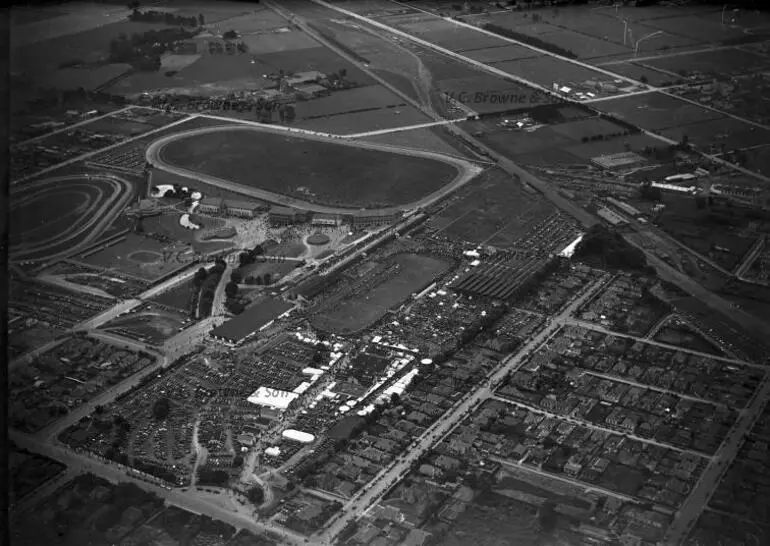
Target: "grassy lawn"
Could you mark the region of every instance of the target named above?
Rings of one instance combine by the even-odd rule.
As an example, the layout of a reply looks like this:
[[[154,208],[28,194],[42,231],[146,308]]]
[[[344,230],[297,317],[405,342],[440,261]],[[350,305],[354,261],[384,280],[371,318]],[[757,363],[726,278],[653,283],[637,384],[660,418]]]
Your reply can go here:
[[[426,159],[361,149],[307,139],[293,138],[246,128],[190,136],[170,143],[161,151],[164,159],[173,165],[277,193],[301,196],[311,194],[316,202],[349,206],[398,205],[414,202],[451,181],[458,174],[453,166]]]

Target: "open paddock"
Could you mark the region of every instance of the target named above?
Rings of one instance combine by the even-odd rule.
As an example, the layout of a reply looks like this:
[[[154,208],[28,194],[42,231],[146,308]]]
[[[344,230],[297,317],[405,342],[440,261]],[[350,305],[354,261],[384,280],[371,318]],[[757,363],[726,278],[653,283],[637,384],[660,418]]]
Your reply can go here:
[[[304,32],[296,31],[287,32],[260,34],[244,35],[241,40],[247,45],[249,54],[254,55],[261,55],[279,52],[286,52],[318,47],[319,43]]]
[[[431,49],[409,43],[407,47],[419,57],[424,66],[431,74],[433,80],[436,81],[455,79],[476,78],[482,76],[487,76],[490,74],[470,65]]]
[[[244,35],[261,31],[267,31],[287,27],[288,23],[285,19],[270,9],[265,8],[256,10],[248,10],[248,12],[238,16],[231,17],[220,24],[221,31],[232,30]],[[260,8],[255,5],[254,8]]]
[[[458,25],[445,30],[419,31],[414,31],[420,38],[438,46],[454,51],[463,52],[505,45],[507,43],[499,38],[464,27]]]
[[[386,129],[390,129],[428,123],[433,120],[412,106],[406,105],[401,107],[383,108],[369,111],[343,114],[306,120],[295,121],[294,125],[301,128],[342,135],[348,135]]]
[[[386,279],[382,279],[379,284],[367,290],[365,295],[356,295],[344,301],[336,303],[334,307],[314,316],[312,320],[314,327],[326,331],[343,334],[364,330],[374,324],[390,309],[398,305],[410,296],[429,284],[432,280],[449,269],[450,264],[436,258],[411,254],[399,254],[389,259],[384,267],[395,265],[395,272]]]
[[[119,80],[108,88],[110,92],[128,95],[138,94],[150,90],[166,89],[192,95],[215,95],[219,93],[249,89],[261,89],[274,85],[274,81],[261,77],[270,70],[255,64],[251,64],[249,55],[203,55],[193,63],[178,71],[172,76],[166,76],[165,71],[151,72],[137,72]]]
[[[451,136],[447,135],[442,137],[439,132],[440,128],[429,127],[427,128],[413,129],[411,130],[363,137],[363,141],[382,144],[407,147],[411,149],[421,150],[465,157],[463,152],[451,144]]]
[[[594,80],[605,81],[611,78],[601,73],[558,59],[546,56],[536,58],[516,60],[497,63],[493,66],[498,69],[551,89],[553,83],[566,85]]]
[[[10,21],[13,28],[17,28],[24,25],[47,20],[66,15],[66,12],[48,8],[43,9],[31,7],[24,7],[20,6],[13,8],[10,12]]]
[[[684,75],[689,75],[697,72],[705,74],[717,75],[722,77],[756,73],[770,69],[770,59],[761,55],[742,50],[737,49],[725,49],[644,60],[644,64],[659,69]]]
[[[556,133],[551,127],[543,127],[532,132],[516,131],[504,129],[494,129],[484,133],[483,136],[477,137],[481,141],[500,153],[513,155],[531,153],[549,149],[564,148],[576,144],[574,140],[564,135]]]
[[[713,145],[719,152],[723,144],[726,151],[751,147],[764,144],[770,142],[770,132],[766,130],[755,127],[733,118],[725,117],[719,119],[715,119],[687,125],[680,125],[668,128],[662,132],[663,136],[680,141],[685,134],[690,142],[708,152]]]
[[[639,153],[647,146],[654,147],[661,147],[661,142],[654,138],[644,134],[637,134],[629,135],[579,144],[566,148],[567,152],[586,161],[599,155],[613,154],[628,151]]]
[[[161,57],[161,71],[179,71],[191,65],[200,59],[202,55],[196,54],[171,54]]]
[[[314,99],[304,102],[298,102],[294,108],[298,118],[311,118],[373,108],[382,108],[390,106],[405,106],[403,100],[392,92],[381,85],[372,85],[353,89],[333,91],[329,96]]]
[[[602,68],[617,74],[623,76],[639,81],[646,80],[646,83],[652,86],[664,86],[673,84],[677,78],[669,74],[644,66],[644,62],[637,63],[627,62],[615,64],[603,65]]]
[[[529,165],[542,167],[563,166],[567,166],[584,163],[584,160],[561,148],[547,148],[535,152],[518,155],[510,155],[512,160],[521,165]]]
[[[463,52],[464,55],[476,61],[493,65],[498,62],[539,57],[541,54],[528,48],[513,44],[478,49]]]
[[[609,120],[604,119],[600,117],[589,118],[551,126],[551,129],[558,134],[563,135],[573,140],[580,141],[584,138],[589,138],[596,135],[609,135],[615,133],[622,133],[627,129]]]
[[[181,245],[169,245],[151,238],[129,233],[126,237],[111,245],[94,252],[90,251],[85,255],[79,255],[78,260],[89,265],[105,268],[114,268],[126,274],[149,280],[158,279],[186,265],[173,258],[187,247]]]
[[[151,124],[109,116],[103,117],[84,126],[83,128],[91,132],[98,133],[105,133],[121,135],[128,137],[140,135],[157,128]]]
[[[85,31],[66,35],[19,47],[14,49],[11,56],[11,68],[14,72],[23,70],[26,75],[32,77],[34,81],[47,82],[52,70],[57,69],[62,63],[74,61],[85,62],[95,62],[108,58],[110,42],[123,34],[130,36],[134,33],[141,33],[151,30],[158,30],[166,28],[175,28],[160,24],[122,21],[107,24]]]
[[[255,65],[250,65],[249,72],[270,73],[277,73],[281,70],[291,73],[316,70],[325,74],[336,72],[343,68],[347,71],[346,79],[362,85],[370,85],[376,83],[367,74],[357,67],[351,64],[326,47],[319,46],[280,52],[268,53],[255,57]],[[243,57],[251,57],[247,55]]]
[[[642,35],[659,30],[665,32],[662,39],[679,37],[691,41],[686,45],[697,44],[718,44],[727,41],[741,38],[745,36],[742,28],[744,21],[754,18],[753,14],[747,17],[745,12],[738,25],[722,25],[720,9],[716,9],[710,14],[693,14],[686,11],[676,16],[661,18],[649,19],[640,24],[635,25],[634,31],[635,35]],[[651,49],[658,49],[653,46],[657,41],[657,37],[644,45]],[[770,23],[766,17],[760,16],[766,23]],[[729,13],[724,18],[729,19]]]
[[[593,106],[600,110],[648,130],[658,130],[678,126],[682,126],[723,117],[719,113],[699,107],[676,98],[658,93],[649,93],[641,95],[622,97],[596,103]]]
[[[627,55],[633,52],[630,47],[607,40],[590,36],[569,30],[557,28],[554,32],[550,32],[546,34],[542,34],[538,37],[544,41],[572,52],[582,60],[587,61],[600,59],[605,60],[609,58]]]

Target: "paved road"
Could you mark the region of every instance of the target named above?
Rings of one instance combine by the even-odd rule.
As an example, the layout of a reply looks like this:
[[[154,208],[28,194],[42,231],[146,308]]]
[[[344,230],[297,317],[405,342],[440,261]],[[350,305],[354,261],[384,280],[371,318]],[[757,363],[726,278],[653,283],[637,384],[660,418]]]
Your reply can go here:
[[[515,372],[525,362],[527,355],[538,348],[556,332],[560,326],[555,323],[550,323],[517,351],[506,359],[494,370],[488,376],[484,384],[461,399],[448,412],[443,415],[418,438],[413,443],[408,450],[384,469],[365,487],[344,504],[343,508],[327,525],[322,531],[311,538],[314,544],[330,544],[348,523],[357,519],[384,495],[391,486],[406,475],[415,461],[455,427],[474,409],[491,396],[490,387],[499,384],[508,373]],[[598,291],[606,281],[602,279],[591,284],[569,305],[563,310],[559,317],[565,317]]]
[[[226,266],[224,271],[216,288],[212,304],[211,316],[223,316],[226,310],[225,309],[226,297],[225,288],[230,281],[230,278],[233,268],[231,261],[225,258]]]
[[[675,546],[683,543],[703,509],[707,506],[715,492],[720,480],[738,453],[743,442],[744,436],[750,431],[762,412],[763,408],[770,398],[770,382],[767,375],[755,393],[750,405],[742,411],[736,423],[732,428],[725,440],[678,512],[676,518],[668,530],[663,542],[665,544]]]

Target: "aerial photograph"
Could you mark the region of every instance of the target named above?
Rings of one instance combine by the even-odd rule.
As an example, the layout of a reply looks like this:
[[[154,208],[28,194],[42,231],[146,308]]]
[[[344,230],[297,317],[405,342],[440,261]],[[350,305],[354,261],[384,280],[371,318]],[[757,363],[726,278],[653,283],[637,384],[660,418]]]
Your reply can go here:
[[[25,1],[4,8],[8,50],[5,131],[8,151],[2,212],[8,499],[2,544],[24,546],[770,546],[770,0],[144,0]]]

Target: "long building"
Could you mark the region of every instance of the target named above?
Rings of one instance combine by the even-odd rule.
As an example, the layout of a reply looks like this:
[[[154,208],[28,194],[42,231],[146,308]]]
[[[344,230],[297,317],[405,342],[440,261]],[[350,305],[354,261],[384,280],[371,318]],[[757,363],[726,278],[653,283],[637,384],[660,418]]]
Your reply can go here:
[[[200,202],[197,208],[198,212],[209,214],[219,214],[239,217],[244,218],[253,218],[262,210],[266,208],[265,204],[255,201],[226,199],[215,197],[204,197]]]
[[[265,298],[255,303],[238,316],[213,329],[210,334],[214,338],[229,345],[238,345],[272,324],[275,320],[284,316],[292,309],[293,305],[277,298]]]

